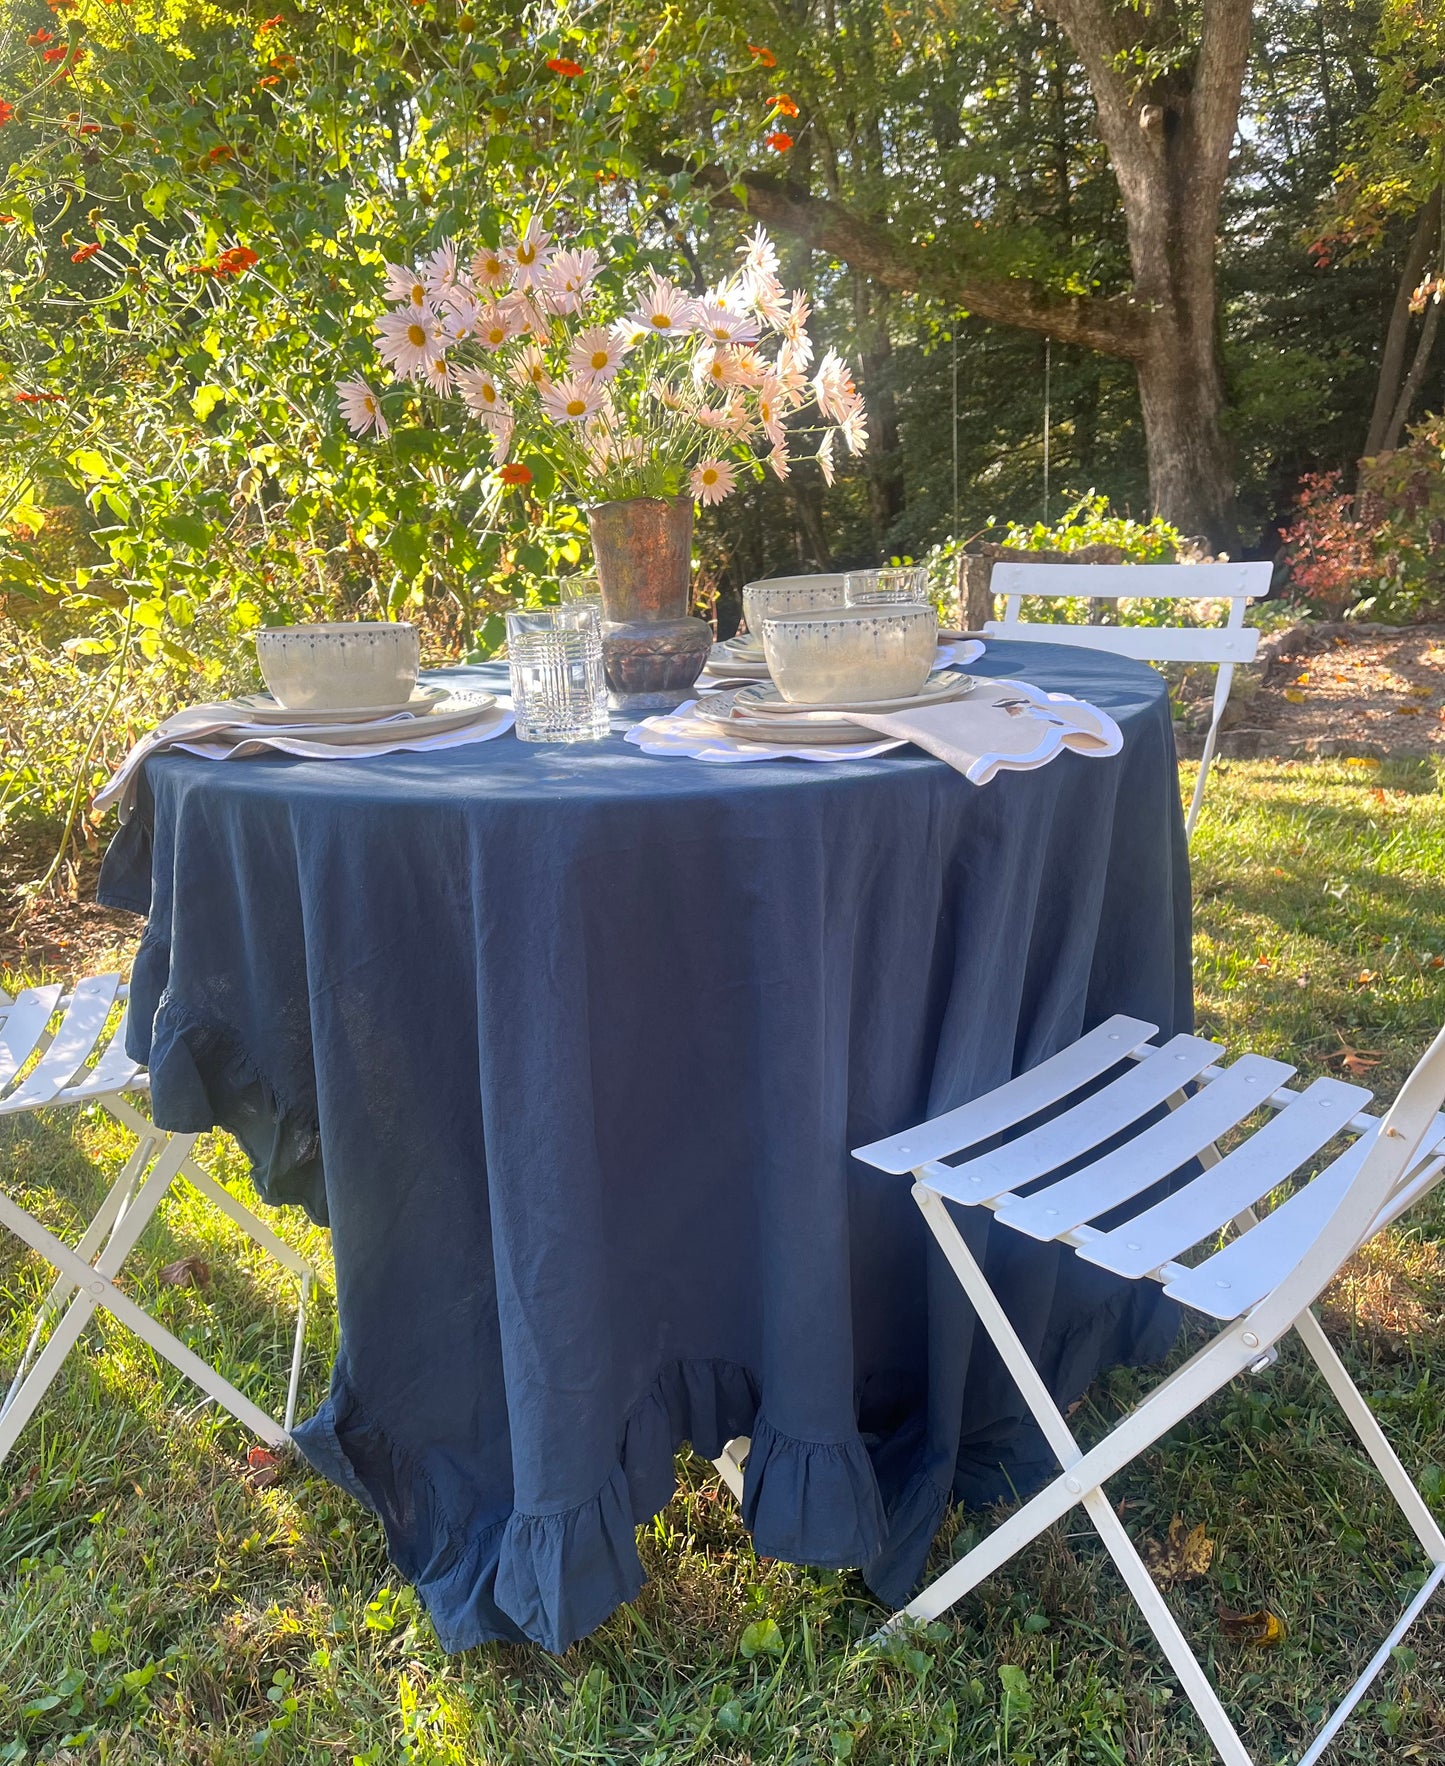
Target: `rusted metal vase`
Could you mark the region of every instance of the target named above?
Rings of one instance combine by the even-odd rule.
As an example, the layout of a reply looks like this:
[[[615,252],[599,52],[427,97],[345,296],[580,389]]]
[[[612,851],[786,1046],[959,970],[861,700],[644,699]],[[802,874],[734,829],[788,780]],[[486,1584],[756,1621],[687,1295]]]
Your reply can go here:
[[[603,655],[610,705],[621,712],[649,712],[671,709],[689,698],[711,648],[712,632],[703,620],[688,615],[693,507],[691,498],[628,498],[591,507],[588,518],[603,606]]]

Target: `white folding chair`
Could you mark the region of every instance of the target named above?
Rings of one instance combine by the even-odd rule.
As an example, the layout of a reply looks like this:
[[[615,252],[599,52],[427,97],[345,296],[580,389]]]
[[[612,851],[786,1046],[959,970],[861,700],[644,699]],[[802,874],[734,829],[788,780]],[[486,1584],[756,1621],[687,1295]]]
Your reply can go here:
[[[1011,640],[1059,643],[1104,650],[1150,662],[1203,662],[1217,665],[1212,714],[1186,824],[1186,834],[1192,838],[1236,664],[1252,662],[1258,649],[1259,632],[1243,624],[1246,603],[1267,593],[1273,568],[1268,562],[1188,565],[1059,565],[1001,561],[994,564],[990,582],[992,592],[1005,598],[1004,619],[987,621],[985,632]],[[1087,597],[1091,599],[1164,598],[1193,601],[1220,598],[1231,602],[1227,622],[1224,627],[1166,626],[1116,626],[1022,621],[1021,604],[1024,596],[1054,599]]]
[[[130,1098],[149,1089],[149,1075],[124,1053],[126,986],[113,974],[82,979],[67,996],[57,984],[28,989],[12,1001],[0,993],[0,1117],[97,1103],[138,1138],[134,1151],[74,1250],[17,1205],[0,1180],[0,1222],[49,1262],[58,1274],[40,1309],[29,1341],[0,1410],[0,1464],[7,1455],[97,1307],[105,1308],[269,1445],[284,1446],[294,1419],[308,1305],[315,1274],[303,1258],[194,1163],[191,1153],[197,1136],[160,1130],[136,1109]],[[279,1422],[233,1386],[116,1285],[118,1271],[167,1192],[180,1175],[298,1278],[299,1302],[284,1419]],[[112,1034],[106,1032],[118,1005],[124,1009]]]
[[[1249,1054],[1221,1067],[1219,1045],[1188,1035],[1153,1046],[1154,1025],[1119,1015],[1020,1077],[919,1127],[860,1149],[855,1156],[887,1172],[913,1172],[913,1196],[1061,1464],[1062,1472],[888,1623],[936,1618],[1079,1503],[1083,1504],[1227,1766],[1251,1766],[1250,1757],[1108,1499],[1103,1485],[1236,1376],[1270,1365],[1279,1339],[1294,1328],[1419,1539],[1432,1567],[1401,1618],[1298,1764],[1317,1761],[1445,1576],[1445,1534],[1395,1454],[1310,1308],[1349,1256],[1434,1187],[1445,1165],[1445,1030],[1421,1059],[1383,1120],[1362,1111],[1370,1092],[1326,1077],[1297,1090],[1284,1085],[1294,1067]],[[996,1222],[1038,1240],[1052,1242],[1123,1278],[1159,1281],[1166,1293],[1225,1326],[1086,1453],[1079,1445],[950,1213],[949,1202],[990,1209]],[[1342,1139],[1349,1144],[1261,1219],[1255,1204]],[[1221,1157],[1214,1142],[1259,1112],[1264,1123]],[[1161,1199],[1149,1193],[1195,1158],[1205,1169]],[[1102,1231],[1088,1223],[1123,1211],[1126,1217]],[[1201,1245],[1205,1253],[1189,1266],[1179,1259]],[[1232,1223],[1237,1233],[1220,1248],[1219,1234]]]

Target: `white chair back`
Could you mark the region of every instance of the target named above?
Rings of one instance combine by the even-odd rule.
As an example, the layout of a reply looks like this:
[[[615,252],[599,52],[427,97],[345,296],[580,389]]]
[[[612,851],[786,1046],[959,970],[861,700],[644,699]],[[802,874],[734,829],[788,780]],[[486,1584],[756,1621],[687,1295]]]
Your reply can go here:
[[[993,568],[989,587],[1004,600],[1004,619],[988,621],[984,629],[989,635],[1025,642],[1047,642],[1101,650],[1150,662],[1197,662],[1216,665],[1217,672],[1210,724],[1186,824],[1186,834],[1192,837],[1236,664],[1251,662],[1257,653],[1260,633],[1244,624],[1246,603],[1267,593],[1272,572],[1270,563],[1232,563],[1189,565],[1069,565],[1000,561]],[[1230,606],[1225,626],[1111,626],[1022,619],[1023,597],[1054,599],[1097,599],[1154,598],[1187,601],[1227,599]]]

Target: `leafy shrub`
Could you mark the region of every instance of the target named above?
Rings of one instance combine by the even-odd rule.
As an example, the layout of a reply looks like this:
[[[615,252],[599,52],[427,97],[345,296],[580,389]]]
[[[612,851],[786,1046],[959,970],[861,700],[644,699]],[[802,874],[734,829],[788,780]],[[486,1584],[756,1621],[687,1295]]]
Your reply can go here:
[[[1380,574],[1371,529],[1356,513],[1356,500],[1342,488],[1342,473],[1337,470],[1303,477],[1295,501],[1296,515],[1283,534],[1293,588],[1330,617],[1337,618],[1350,606],[1373,589]]]

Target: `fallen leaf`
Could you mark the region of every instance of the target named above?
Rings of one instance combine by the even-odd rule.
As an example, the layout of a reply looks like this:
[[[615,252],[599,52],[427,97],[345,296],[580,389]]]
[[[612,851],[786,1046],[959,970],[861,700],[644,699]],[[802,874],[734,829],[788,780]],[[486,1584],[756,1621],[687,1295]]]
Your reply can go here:
[[[1170,1522],[1166,1541],[1149,1540],[1145,1542],[1141,1556],[1155,1581],[1165,1586],[1178,1581],[1200,1579],[1207,1573],[1215,1553],[1215,1543],[1207,1537],[1203,1523],[1186,1529],[1183,1519],[1176,1515]]]
[[[252,1490],[261,1491],[271,1487],[281,1479],[285,1464],[283,1458],[264,1446],[256,1445],[247,1451],[245,1481]]]
[[[1293,688],[1286,688],[1283,693],[1284,699],[1290,703],[1301,704],[1306,702],[1307,695],[1303,691]]]
[[[1310,680],[1310,676],[1308,671],[1303,671],[1295,677],[1294,685],[1303,687],[1308,685]]]
[[[1381,764],[1380,759],[1373,757],[1360,757],[1352,756],[1346,758],[1346,766],[1360,768],[1377,769]]]
[[[1334,1058],[1340,1062],[1349,1072],[1359,1075],[1380,1064],[1381,1057],[1379,1052],[1357,1049],[1349,1044],[1341,1037],[1342,1049]]]
[[[1410,716],[1420,716],[1422,708],[1418,705],[1407,705],[1403,704],[1395,707],[1395,715]]]
[[[200,1288],[210,1285],[211,1276],[208,1263],[198,1256],[190,1255],[175,1261],[162,1268],[158,1279],[165,1285],[180,1287],[192,1286]]]
[[[1287,1637],[1287,1629],[1283,1621],[1273,1612],[1263,1609],[1250,1613],[1238,1613],[1220,1604],[1217,1610],[1220,1627],[1224,1634],[1233,1640],[1266,1648],[1278,1646]]]
[[[1428,966],[1435,968],[1445,968],[1445,956],[1439,955],[1434,955],[1428,958]]]
[[[1359,972],[1356,978],[1356,985],[1363,987],[1369,986],[1379,979],[1379,972],[1365,969]]]
[[[1411,695],[1421,698],[1429,698],[1433,695],[1434,689],[1431,685],[1414,685],[1407,688]]]

